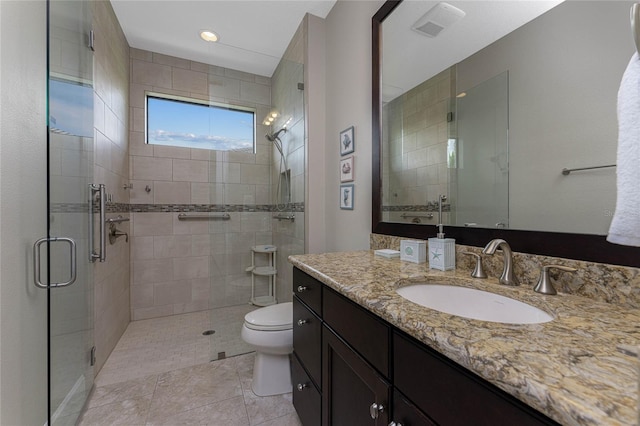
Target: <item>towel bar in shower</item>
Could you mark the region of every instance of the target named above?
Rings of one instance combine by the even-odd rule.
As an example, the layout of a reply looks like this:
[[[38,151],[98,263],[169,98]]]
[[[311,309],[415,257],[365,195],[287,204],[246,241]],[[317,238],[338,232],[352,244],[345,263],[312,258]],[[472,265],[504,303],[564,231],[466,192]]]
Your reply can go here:
[[[220,215],[213,216],[209,214],[199,214],[201,215],[193,214],[188,215],[184,213],[180,213],[177,218],[182,221],[185,220],[230,220],[231,216],[227,213]]]
[[[572,172],[576,171],[591,170],[596,169],[607,168],[616,167],[616,164],[610,164],[612,165],[593,166],[589,167],[577,168],[570,169],[566,168],[562,169],[562,174],[564,175],[568,175]]]
[[[273,216],[273,219],[277,219],[278,221],[287,220],[291,221],[291,222],[295,221],[295,214],[289,214],[287,215],[279,214]]]

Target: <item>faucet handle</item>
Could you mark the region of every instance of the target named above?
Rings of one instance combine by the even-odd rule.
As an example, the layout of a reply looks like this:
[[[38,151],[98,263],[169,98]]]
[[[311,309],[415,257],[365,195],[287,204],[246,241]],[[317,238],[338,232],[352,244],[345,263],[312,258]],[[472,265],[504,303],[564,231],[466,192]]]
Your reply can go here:
[[[471,276],[475,278],[487,278],[487,276],[483,269],[482,258],[479,254],[465,251],[466,252],[461,252],[464,254],[477,257],[476,258],[476,264]]]
[[[543,265],[541,269],[540,277],[535,287],[534,286],[534,291],[542,294],[553,295],[557,294],[557,292],[551,281],[549,274],[549,269],[556,269],[567,272],[575,272],[578,270],[576,268],[568,267],[560,265]]]

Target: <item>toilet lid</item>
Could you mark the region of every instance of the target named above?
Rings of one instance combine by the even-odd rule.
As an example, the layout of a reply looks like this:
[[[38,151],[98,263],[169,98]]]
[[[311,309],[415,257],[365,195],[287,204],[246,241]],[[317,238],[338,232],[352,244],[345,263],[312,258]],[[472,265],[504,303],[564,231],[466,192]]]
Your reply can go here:
[[[245,326],[250,329],[268,331],[274,331],[292,329],[292,319],[293,315],[292,308],[292,302],[276,304],[255,310],[245,315]]]

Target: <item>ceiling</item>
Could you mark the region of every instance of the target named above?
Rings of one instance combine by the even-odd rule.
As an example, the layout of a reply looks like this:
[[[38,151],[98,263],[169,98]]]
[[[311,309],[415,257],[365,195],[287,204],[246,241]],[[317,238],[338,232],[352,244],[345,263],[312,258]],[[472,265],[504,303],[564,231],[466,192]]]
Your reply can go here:
[[[325,19],[336,0],[195,0],[111,0],[113,8],[130,46],[136,48],[256,74],[271,77],[306,12]],[[221,37],[217,43],[205,42],[199,36],[200,31],[205,29],[213,31]]]

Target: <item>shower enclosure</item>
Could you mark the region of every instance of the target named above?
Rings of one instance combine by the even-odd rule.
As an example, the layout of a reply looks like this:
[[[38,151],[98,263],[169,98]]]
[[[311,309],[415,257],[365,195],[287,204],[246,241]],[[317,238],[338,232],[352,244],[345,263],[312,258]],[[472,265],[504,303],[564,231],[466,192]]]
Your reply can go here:
[[[93,192],[90,187],[93,180],[94,142],[93,115],[93,56],[90,44],[92,17],[91,5],[87,2],[50,0],[48,19],[48,177],[48,233],[34,247],[36,285],[48,293],[48,425],[74,425],[93,385],[92,349],[93,345],[93,299],[92,248],[89,244],[90,222],[94,220],[99,228],[99,215],[89,216]]]
[[[239,338],[245,313],[260,307],[248,304],[251,298],[251,273],[246,270],[252,264],[251,247],[257,245],[276,245],[276,301],[280,303],[291,301],[290,285],[292,269],[287,260],[288,255],[304,253],[304,155],[305,147],[304,104],[304,67],[301,61],[287,59],[286,54],[271,79],[271,95],[272,105],[269,114],[277,115],[268,127],[262,122],[265,117],[256,117],[262,121],[257,125],[259,132],[256,137],[258,159],[266,152],[269,159],[269,180],[264,187],[267,192],[267,204],[242,203],[237,194],[225,194],[225,199],[240,202],[233,205],[227,204],[231,220],[210,222],[209,231],[211,236],[210,311],[211,329],[213,333],[210,338],[210,356],[212,360],[248,352],[253,350]],[[255,296],[259,296],[269,293],[269,277],[255,275]],[[256,256],[256,266],[266,266],[269,261],[268,256]],[[229,153],[229,158],[235,157],[233,153]]]

